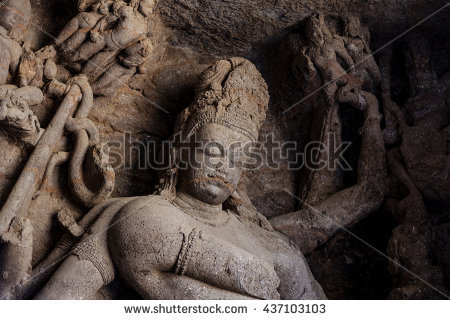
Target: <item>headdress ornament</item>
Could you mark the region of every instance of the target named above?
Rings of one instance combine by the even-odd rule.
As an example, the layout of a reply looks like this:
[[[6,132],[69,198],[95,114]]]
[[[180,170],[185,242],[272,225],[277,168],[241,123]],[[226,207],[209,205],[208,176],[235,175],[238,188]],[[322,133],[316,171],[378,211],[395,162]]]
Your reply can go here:
[[[221,60],[204,71],[201,76],[200,83],[196,91],[196,99],[181,115],[176,126],[177,132],[181,131],[187,138],[202,126],[209,123],[218,123],[244,134],[253,141],[257,141],[260,128],[265,119],[269,101],[267,85],[255,66],[248,60],[241,58],[233,58],[226,60]]]

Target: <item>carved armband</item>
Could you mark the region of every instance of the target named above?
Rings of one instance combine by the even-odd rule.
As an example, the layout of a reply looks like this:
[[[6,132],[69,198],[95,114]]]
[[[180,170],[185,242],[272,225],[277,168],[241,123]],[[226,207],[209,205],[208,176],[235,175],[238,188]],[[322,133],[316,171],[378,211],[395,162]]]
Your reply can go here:
[[[191,231],[186,240],[186,236],[183,232],[183,242],[181,250],[176,263],[175,274],[184,275],[188,266],[189,260],[192,253],[193,248],[195,244],[201,237],[202,232],[195,228]]]
[[[74,255],[78,256],[79,259],[83,260],[87,260],[93,263],[101,275],[105,285],[106,285],[113,281],[115,277],[115,273],[112,261],[106,257],[100,245],[98,244],[97,237],[91,236],[85,239],[84,239],[76,245],[73,251]]]

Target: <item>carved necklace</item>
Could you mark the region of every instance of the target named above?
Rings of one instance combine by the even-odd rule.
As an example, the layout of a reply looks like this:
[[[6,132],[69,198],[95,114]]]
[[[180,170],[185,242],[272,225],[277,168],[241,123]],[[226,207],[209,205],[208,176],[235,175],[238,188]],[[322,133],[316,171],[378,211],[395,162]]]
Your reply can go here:
[[[205,204],[199,204],[200,201],[192,198],[190,196],[180,192],[171,202],[175,206],[196,220],[204,224],[215,227],[222,227],[228,224],[230,217],[229,213],[222,210],[222,206],[209,206]]]

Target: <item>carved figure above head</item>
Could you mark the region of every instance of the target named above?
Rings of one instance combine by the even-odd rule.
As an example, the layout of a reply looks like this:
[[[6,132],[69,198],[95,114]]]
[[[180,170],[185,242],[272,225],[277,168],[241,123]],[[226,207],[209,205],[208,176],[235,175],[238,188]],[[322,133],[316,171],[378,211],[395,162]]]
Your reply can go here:
[[[89,59],[102,51],[108,51],[113,53],[117,53],[144,36],[147,30],[147,23],[146,18],[149,13],[151,8],[148,1],[142,1],[129,4],[123,1],[116,1],[110,5],[110,2],[101,2],[93,5],[90,12],[82,12],[70,21],[62,31],[57,39],[56,44],[62,48],[65,54],[69,64],[79,63],[83,63]]]
[[[89,78],[93,83],[92,87],[95,95],[109,96],[114,95],[120,87],[124,86],[136,73],[142,73],[145,65],[145,61],[152,51],[152,45],[150,39],[145,38],[123,50],[114,63],[106,70],[99,68],[95,58],[88,62],[83,69],[83,73],[89,75]],[[98,58],[103,58],[103,55],[97,55]]]
[[[91,11],[82,11],[70,21],[61,31],[55,42],[60,54],[60,61],[72,72],[86,74],[93,85],[95,94],[105,96],[114,94],[118,89],[129,81],[136,72],[140,72],[143,64],[151,51],[151,44],[146,35],[150,15],[153,11],[155,0],[139,0],[137,1],[79,1],[79,8]]]

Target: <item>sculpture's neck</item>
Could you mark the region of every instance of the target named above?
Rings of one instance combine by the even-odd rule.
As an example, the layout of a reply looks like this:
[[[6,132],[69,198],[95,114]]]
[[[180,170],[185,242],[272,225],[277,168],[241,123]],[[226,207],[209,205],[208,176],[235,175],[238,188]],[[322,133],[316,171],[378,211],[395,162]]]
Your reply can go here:
[[[198,217],[202,219],[208,220],[215,221],[222,212],[222,205],[211,205],[203,202],[181,191],[179,191],[175,200],[176,204],[183,208],[190,209],[190,214],[196,215]]]

